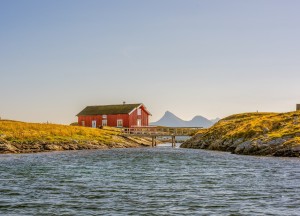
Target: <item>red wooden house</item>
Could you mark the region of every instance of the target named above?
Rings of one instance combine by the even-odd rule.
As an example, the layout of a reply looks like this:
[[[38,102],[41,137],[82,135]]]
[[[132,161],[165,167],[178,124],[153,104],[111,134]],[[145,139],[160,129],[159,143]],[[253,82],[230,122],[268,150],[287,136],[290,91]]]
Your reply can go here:
[[[92,106],[88,106],[84,109],[77,115],[78,119],[78,125],[81,126],[92,127],[94,128],[102,126],[121,127],[128,127],[128,128],[136,126],[149,126],[149,117],[151,114],[142,103],[138,104],[126,104],[124,103],[120,105],[110,105]]]

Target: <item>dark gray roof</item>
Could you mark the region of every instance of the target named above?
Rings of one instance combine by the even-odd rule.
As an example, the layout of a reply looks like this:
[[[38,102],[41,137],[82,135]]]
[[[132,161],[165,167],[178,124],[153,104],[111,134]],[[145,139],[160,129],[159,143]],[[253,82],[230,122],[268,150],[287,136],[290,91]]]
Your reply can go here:
[[[77,116],[84,115],[101,115],[120,114],[128,114],[133,110],[143,104],[141,103],[137,104],[130,104],[112,105],[108,105],[92,106],[88,106],[80,112]]]

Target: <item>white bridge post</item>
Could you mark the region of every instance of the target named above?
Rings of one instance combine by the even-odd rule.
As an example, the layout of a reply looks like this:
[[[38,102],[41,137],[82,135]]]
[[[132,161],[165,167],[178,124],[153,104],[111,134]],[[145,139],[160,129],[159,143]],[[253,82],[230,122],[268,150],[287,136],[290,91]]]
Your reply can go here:
[[[172,136],[172,146],[174,149],[176,145],[175,140],[175,136]]]

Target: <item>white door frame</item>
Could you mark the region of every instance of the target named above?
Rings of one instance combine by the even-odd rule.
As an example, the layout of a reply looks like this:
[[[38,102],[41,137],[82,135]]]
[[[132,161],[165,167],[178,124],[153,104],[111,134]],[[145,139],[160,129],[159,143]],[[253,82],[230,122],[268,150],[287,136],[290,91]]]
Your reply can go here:
[[[97,122],[96,124],[96,120],[92,120],[92,128],[96,128]]]

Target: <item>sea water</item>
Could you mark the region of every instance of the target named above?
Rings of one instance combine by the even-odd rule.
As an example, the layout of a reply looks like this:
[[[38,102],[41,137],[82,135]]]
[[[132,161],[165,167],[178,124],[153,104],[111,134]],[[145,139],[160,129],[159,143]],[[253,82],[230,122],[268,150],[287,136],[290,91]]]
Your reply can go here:
[[[300,215],[300,160],[296,158],[284,158],[241,156],[223,152],[189,149],[172,148],[166,145],[153,148],[120,149],[104,150],[72,151],[30,154],[0,155],[0,215]]]

